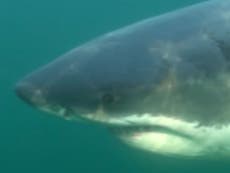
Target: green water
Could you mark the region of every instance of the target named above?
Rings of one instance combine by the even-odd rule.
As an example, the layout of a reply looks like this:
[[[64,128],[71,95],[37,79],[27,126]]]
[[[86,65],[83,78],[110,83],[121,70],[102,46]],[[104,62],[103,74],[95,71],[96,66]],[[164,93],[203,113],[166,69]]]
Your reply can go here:
[[[199,161],[185,160],[166,158],[146,153],[130,148],[123,144],[115,138],[104,128],[90,125],[66,121],[36,110],[28,106],[15,97],[13,90],[16,81],[29,72],[53,59],[68,50],[78,45],[103,33],[151,16],[201,1],[199,0],[98,0],[67,0],[63,1],[57,0],[0,0],[0,6],[0,91],[1,95],[0,104],[0,173],[13,173],[17,172],[30,173],[44,173],[48,172],[63,173],[89,173],[93,172],[108,173],[155,173],[210,172],[230,172],[230,161],[222,160],[211,161],[205,160]]]

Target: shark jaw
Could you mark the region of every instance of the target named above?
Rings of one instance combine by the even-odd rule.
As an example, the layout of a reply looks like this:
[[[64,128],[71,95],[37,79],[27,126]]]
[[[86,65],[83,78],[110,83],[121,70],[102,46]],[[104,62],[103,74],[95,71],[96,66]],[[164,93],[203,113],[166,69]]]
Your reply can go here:
[[[67,115],[67,110],[60,106],[50,107],[51,106],[45,107],[44,106],[39,108],[39,109],[59,116],[68,120],[84,120],[101,124],[109,128],[117,136],[128,145],[150,152],[168,156],[189,157],[203,157],[207,156],[212,158],[221,157],[225,157],[230,155],[230,125],[216,126],[215,125],[207,126],[200,125],[199,122],[190,122],[180,119],[172,118],[177,116],[163,114],[153,115],[148,113],[141,115],[135,115],[111,117],[103,112],[103,109],[98,109],[98,112],[79,115],[79,114],[73,112]]]
[[[101,122],[107,125],[112,125],[112,129],[119,138],[123,141],[129,145],[146,151],[168,156],[189,157],[204,157],[208,156],[210,158],[225,157],[230,155],[230,125],[221,126],[202,126],[197,122],[189,122],[179,119],[174,119],[172,115],[166,115],[160,114],[158,115],[144,114],[142,115],[132,115],[124,117],[116,118],[103,118],[101,117],[95,121]],[[92,121],[92,115],[87,118]]]

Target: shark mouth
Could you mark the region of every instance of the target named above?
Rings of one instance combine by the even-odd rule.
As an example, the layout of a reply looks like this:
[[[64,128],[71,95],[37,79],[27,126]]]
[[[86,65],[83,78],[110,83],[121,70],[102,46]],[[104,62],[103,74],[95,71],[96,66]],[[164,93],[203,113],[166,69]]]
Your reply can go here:
[[[198,122],[191,122],[181,119],[173,118],[178,116],[160,114],[154,115],[148,113],[140,115],[116,116],[110,116],[104,113],[103,108],[93,113],[78,114],[76,110],[68,111],[67,109],[60,106],[52,106],[45,104],[47,106],[42,105],[39,109],[43,111],[58,115],[60,117],[70,120],[84,120],[97,123],[107,127],[120,139],[129,145],[146,151],[169,156],[196,157],[200,157],[207,156],[212,157],[230,155],[230,125],[218,126],[213,125],[207,126],[202,125]]]
[[[100,116],[94,114],[85,116],[92,121],[100,122],[109,127],[113,133],[117,136],[123,141],[129,145],[146,151],[169,156],[194,157],[203,157],[207,156],[210,158],[216,158],[217,156],[224,157],[230,155],[230,125],[218,126],[204,126],[197,122],[190,122],[180,119],[175,119],[176,116],[159,114],[159,115],[144,114],[142,115],[132,115],[124,117],[113,118],[100,114]]]

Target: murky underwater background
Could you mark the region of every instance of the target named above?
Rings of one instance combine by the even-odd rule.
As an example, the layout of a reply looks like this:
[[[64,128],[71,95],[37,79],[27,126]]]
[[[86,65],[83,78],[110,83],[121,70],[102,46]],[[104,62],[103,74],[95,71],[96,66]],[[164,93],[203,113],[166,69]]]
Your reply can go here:
[[[171,158],[167,158],[147,153],[128,147],[115,138],[105,128],[92,125],[66,121],[36,110],[26,105],[16,97],[13,90],[15,82],[29,72],[53,59],[72,48],[101,34],[145,18],[201,1],[202,0],[35,0],[0,0],[0,7],[0,107],[0,173],[13,173],[17,172],[30,173],[46,173],[50,172],[61,173],[89,173],[93,172],[108,173],[192,173],[207,172],[230,173],[230,159],[218,160],[191,160]]]

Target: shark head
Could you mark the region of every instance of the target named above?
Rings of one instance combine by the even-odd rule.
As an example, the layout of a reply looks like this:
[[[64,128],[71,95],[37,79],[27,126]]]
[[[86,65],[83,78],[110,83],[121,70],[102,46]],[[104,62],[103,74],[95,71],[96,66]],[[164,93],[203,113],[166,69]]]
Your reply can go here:
[[[173,13],[154,19],[150,19],[104,35],[83,45],[76,48],[28,75],[16,84],[16,91],[18,96],[27,103],[39,109],[69,120],[83,120],[98,123],[107,127],[122,140],[131,145],[148,151],[167,155],[190,156],[198,156],[230,153],[230,140],[228,140],[230,133],[229,103],[230,99],[229,70],[226,65],[227,49],[219,44],[224,42],[218,42],[213,37],[218,28],[213,30],[211,38],[209,32],[202,34],[200,27],[205,25],[196,14],[196,7],[191,10],[183,10],[178,13]],[[182,27],[176,27],[182,22],[189,21],[193,18],[197,20],[196,24],[192,22]],[[198,5],[198,12],[206,13]],[[219,37],[224,39],[229,37]],[[171,32],[174,28],[175,32]]]

